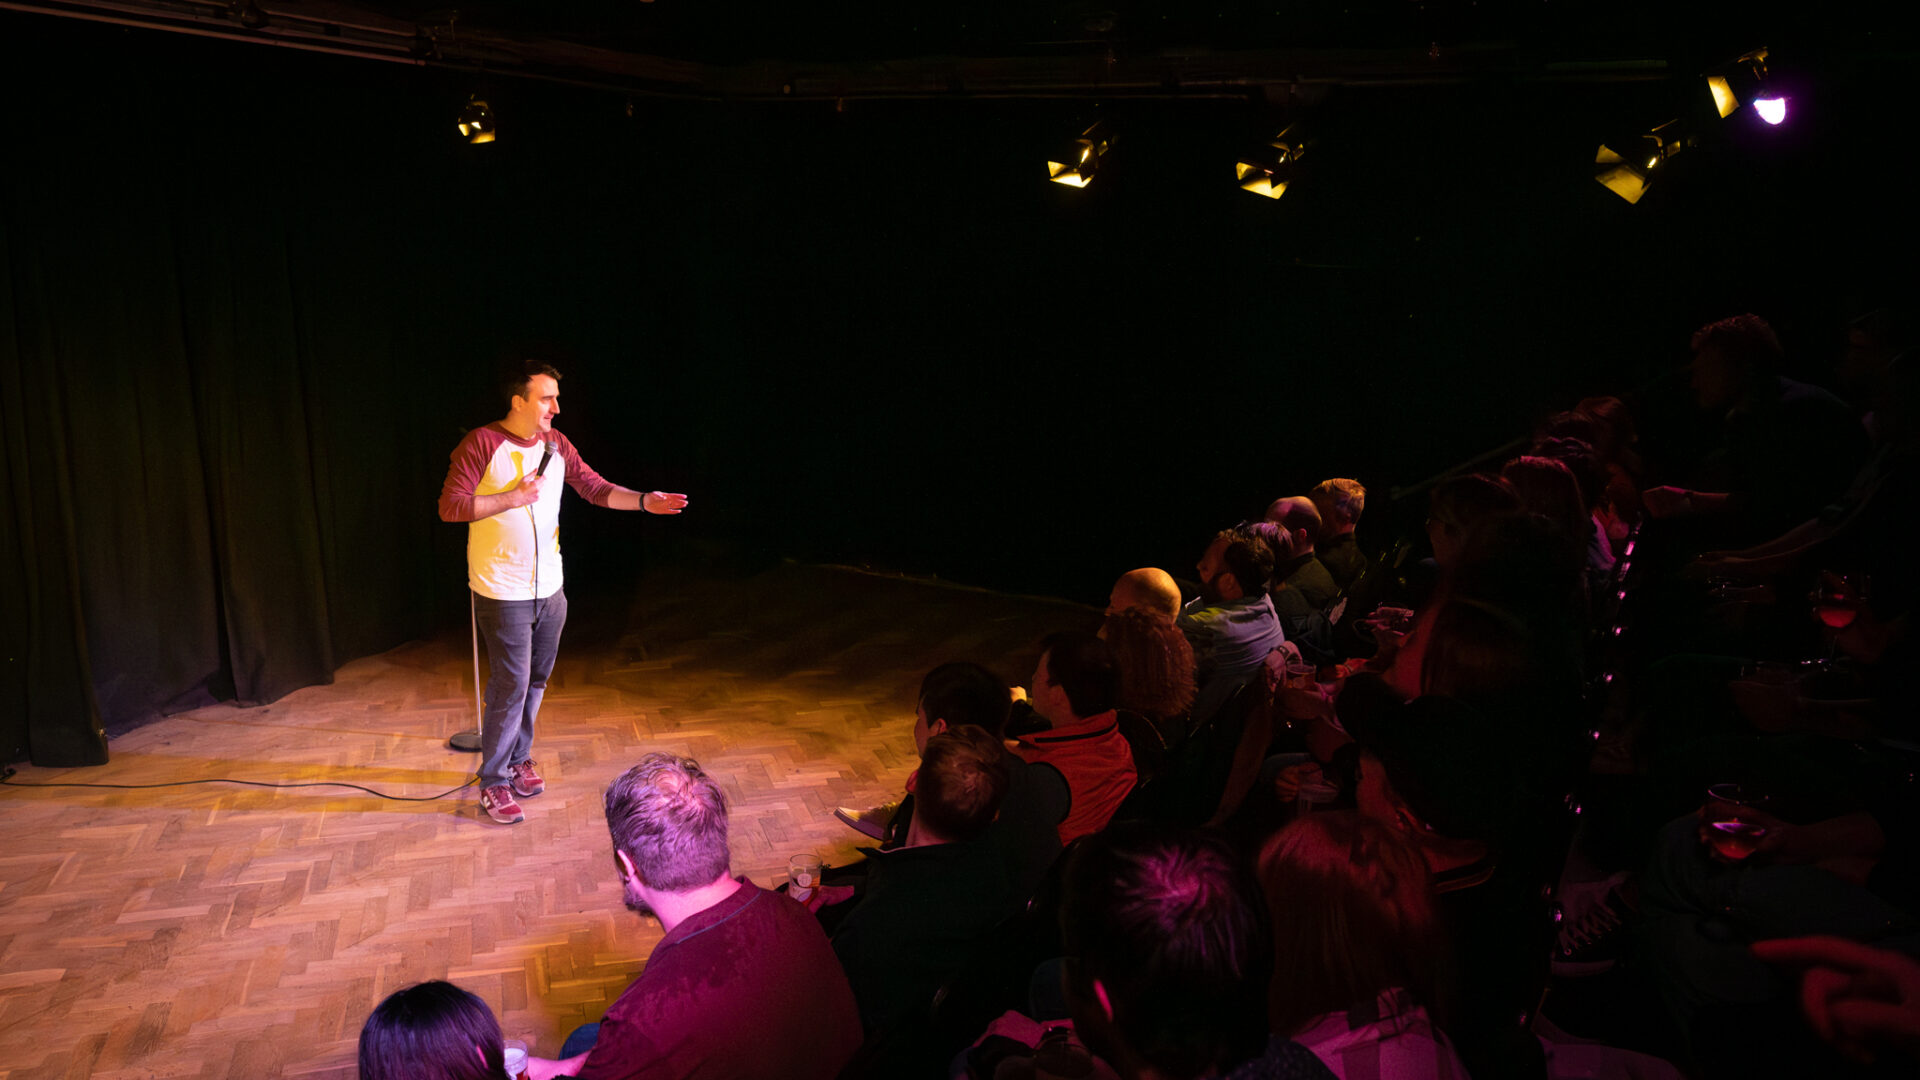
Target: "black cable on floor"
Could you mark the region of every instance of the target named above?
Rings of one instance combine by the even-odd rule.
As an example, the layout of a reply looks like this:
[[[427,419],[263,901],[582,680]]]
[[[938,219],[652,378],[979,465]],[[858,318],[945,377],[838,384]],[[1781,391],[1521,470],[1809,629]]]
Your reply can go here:
[[[7,766],[0,774],[0,785],[23,788],[93,788],[131,790],[152,789],[216,783],[272,788],[340,787],[361,791],[390,801],[438,801],[474,785],[478,779],[471,779],[458,787],[430,797],[414,797],[390,795],[361,785],[342,782],[312,782],[278,783],[219,778],[146,784],[83,783],[78,782],[24,783],[12,780],[18,770]]]

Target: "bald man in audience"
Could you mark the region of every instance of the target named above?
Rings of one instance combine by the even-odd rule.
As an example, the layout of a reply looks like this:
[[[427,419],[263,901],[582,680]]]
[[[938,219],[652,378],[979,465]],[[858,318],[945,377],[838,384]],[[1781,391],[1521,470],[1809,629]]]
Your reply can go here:
[[[1276,609],[1283,616],[1295,613],[1288,608],[1323,612],[1339,597],[1340,589],[1326,567],[1316,556],[1316,541],[1323,525],[1322,518],[1312,499],[1305,495],[1276,499],[1268,508],[1265,518],[1287,532],[1292,542],[1293,557],[1276,564],[1273,575]]]
[[[1128,571],[1118,579],[1112,589],[1106,614],[1110,615],[1133,608],[1144,609],[1171,622],[1179,615],[1182,603],[1180,591],[1171,575],[1161,569],[1148,567]]]

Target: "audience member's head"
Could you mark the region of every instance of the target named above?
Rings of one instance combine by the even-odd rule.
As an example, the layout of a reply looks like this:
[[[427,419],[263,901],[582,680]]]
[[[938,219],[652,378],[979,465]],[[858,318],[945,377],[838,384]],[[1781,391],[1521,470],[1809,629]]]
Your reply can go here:
[[[1574,412],[1591,420],[1597,434],[1590,442],[1603,462],[1619,464],[1637,440],[1637,432],[1632,417],[1621,398],[1610,396],[1597,396],[1584,399],[1577,403]]]
[[[1346,478],[1332,478],[1318,483],[1307,495],[1323,519],[1322,531],[1318,539],[1325,542],[1353,532],[1364,509],[1366,490],[1357,480]]]
[[[1436,562],[1444,568],[1456,561],[1465,544],[1468,533],[1479,522],[1498,515],[1513,513],[1520,509],[1520,499],[1511,486],[1501,479],[1476,473],[1451,477],[1438,483],[1430,492],[1427,530]]]
[[[364,1080],[495,1080],[505,1074],[502,1033],[494,1014],[477,995],[445,981],[428,981],[395,992],[380,1003],[364,1022],[358,1049],[359,1076]]]
[[[1854,400],[1870,403],[1884,387],[1893,358],[1913,347],[1915,336],[1915,325],[1910,311],[1901,305],[1874,309],[1849,323],[1846,343],[1835,369],[1841,390]]]
[[[1269,920],[1250,872],[1224,839],[1147,823],[1122,823],[1087,838],[1071,857],[1065,873],[1061,926],[1069,959],[1062,978],[1078,1033],[1089,1048],[1130,1079],[1148,1073],[1171,1080],[1226,1074],[1235,1065],[1262,1052],[1267,1038],[1266,993],[1273,961]]]
[[[914,780],[914,827],[934,842],[960,842],[976,838],[991,824],[998,812],[1008,783],[1005,749],[998,738],[976,725],[961,725],[930,737]]]
[[[1534,455],[1556,461],[1567,467],[1575,480],[1583,506],[1591,514],[1605,502],[1608,477],[1606,468],[1588,441],[1571,437],[1558,436],[1539,440],[1532,451]]]
[[[1601,429],[1598,421],[1591,416],[1580,412],[1576,409],[1553,414],[1541,423],[1534,433],[1535,447],[1552,439],[1575,439],[1593,447],[1601,437]]]
[[[1275,962],[1269,1001],[1270,1030],[1279,1035],[1294,1035],[1316,1016],[1370,1004],[1383,991],[1401,987],[1432,1008],[1437,984],[1434,957],[1444,946],[1438,930],[1429,870],[1419,851],[1385,826],[1350,810],[1303,815],[1269,840],[1259,859],[1260,878],[1274,930]]]
[[[1269,505],[1264,519],[1278,524],[1288,532],[1293,540],[1293,550],[1296,556],[1314,552],[1315,542],[1323,527],[1321,515],[1313,500],[1306,495],[1279,498]]]
[[[1266,543],[1246,528],[1233,528],[1216,534],[1197,566],[1204,600],[1212,604],[1226,603],[1263,593],[1270,582],[1274,565],[1274,555]]]
[[[1119,684],[1116,705],[1145,716],[1169,719],[1187,714],[1196,693],[1194,656],[1188,638],[1173,624],[1136,607],[1108,615],[1100,634],[1112,650],[1118,666]]]
[[[1529,455],[1513,459],[1504,466],[1501,475],[1513,488],[1526,510],[1547,520],[1559,531],[1571,559],[1584,565],[1591,526],[1590,514],[1583,500],[1578,482],[1569,466],[1554,459]]]
[[[1132,570],[1122,575],[1112,587],[1107,615],[1134,608],[1143,609],[1160,616],[1171,622],[1178,616],[1182,600],[1178,587],[1171,576],[1163,570],[1149,567]]]
[[[923,678],[916,705],[915,743],[920,753],[924,755],[929,737],[942,731],[969,724],[983,728],[997,737],[1003,732],[1011,707],[1009,688],[1002,680],[980,665],[967,662],[950,662],[936,667]]]
[[[1724,409],[1744,396],[1753,379],[1779,373],[1785,355],[1773,329],[1757,315],[1745,314],[1714,322],[1695,332],[1691,341],[1693,355],[1691,383],[1701,407],[1711,410]]]
[[[728,821],[725,797],[717,784],[692,759],[657,752],[648,754],[609,785],[604,796],[606,818],[625,886],[628,907],[645,915],[651,912],[639,890],[669,893],[689,892],[712,884],[729,873]]]
[[[1243,525],[1244,531],[1266,545],[1272,556],[1273,564],[1276,568],[1292,559],[1295,554],[1292,535],[1276,522],[1262,520]]]
[[[1434,603],[1420,660],[1419,685],[1420,693],[1446,696],[1482,705],[1543,701],[1554,697],[1554,691],[1578,686],[1573,650],[1554,633],[1558,625],[1532,627],[1518,613],[1491,602],[1447,593]]]
[[[1454,561],[1445,568],[1439,603],[1456,599],[1480,602],[1516,617],[1542,658],[1577,652],[1577,628],[1585,610],[1580,574],[1584,561],[1577,552],[1570,554],[1561,527],[1535,514],[1515,513],[1484,518],[1467,533]],[[1556,659],[1547,669],[1557,670],[1565,665]]]
[[[1119,672],[1113,650],[1095,635],[1072,631],[1063,631],[1048,636],[1042,643],[1043,651],[1034,676],[1031,697],[1034,710],[1058,728],[1114,709],[1119,683]]]

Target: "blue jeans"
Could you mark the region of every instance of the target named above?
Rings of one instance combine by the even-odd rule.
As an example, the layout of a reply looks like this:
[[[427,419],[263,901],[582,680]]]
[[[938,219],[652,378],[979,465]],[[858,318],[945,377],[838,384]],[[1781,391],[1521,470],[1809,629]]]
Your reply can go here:
[[[530,758],[536,718],[557,654],[558,644],[567,614],[567,600],[562,589],[543,599],[502,601],[474,594],[479,633],[485,642],[490,665],[481,733],[480,786],[484,788],[508,782],[510,766]]]
[[[559,1059],[564,1060],[590,1051],[597,1042],[597,1036],[601,1025],[598,1021],[579,1026],[568,1036],[560,1052]]]

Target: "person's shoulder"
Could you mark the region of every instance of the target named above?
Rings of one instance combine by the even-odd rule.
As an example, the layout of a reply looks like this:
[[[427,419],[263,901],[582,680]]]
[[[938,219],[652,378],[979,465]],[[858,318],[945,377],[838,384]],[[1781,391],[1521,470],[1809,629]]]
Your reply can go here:
[[[472,428],[465,433],[457,445],[456,452],[464,450],[489,453],[508,437],[497,423],[490,423]]]
[[[1228,1074],[1227,1080],[1332,1080],[1336,1076],[1310,1049],[1298,1042],[1282,1036],[1276,1035],[1271,1037],[1265,1052],[1260,1056],[1243,1063]]]

